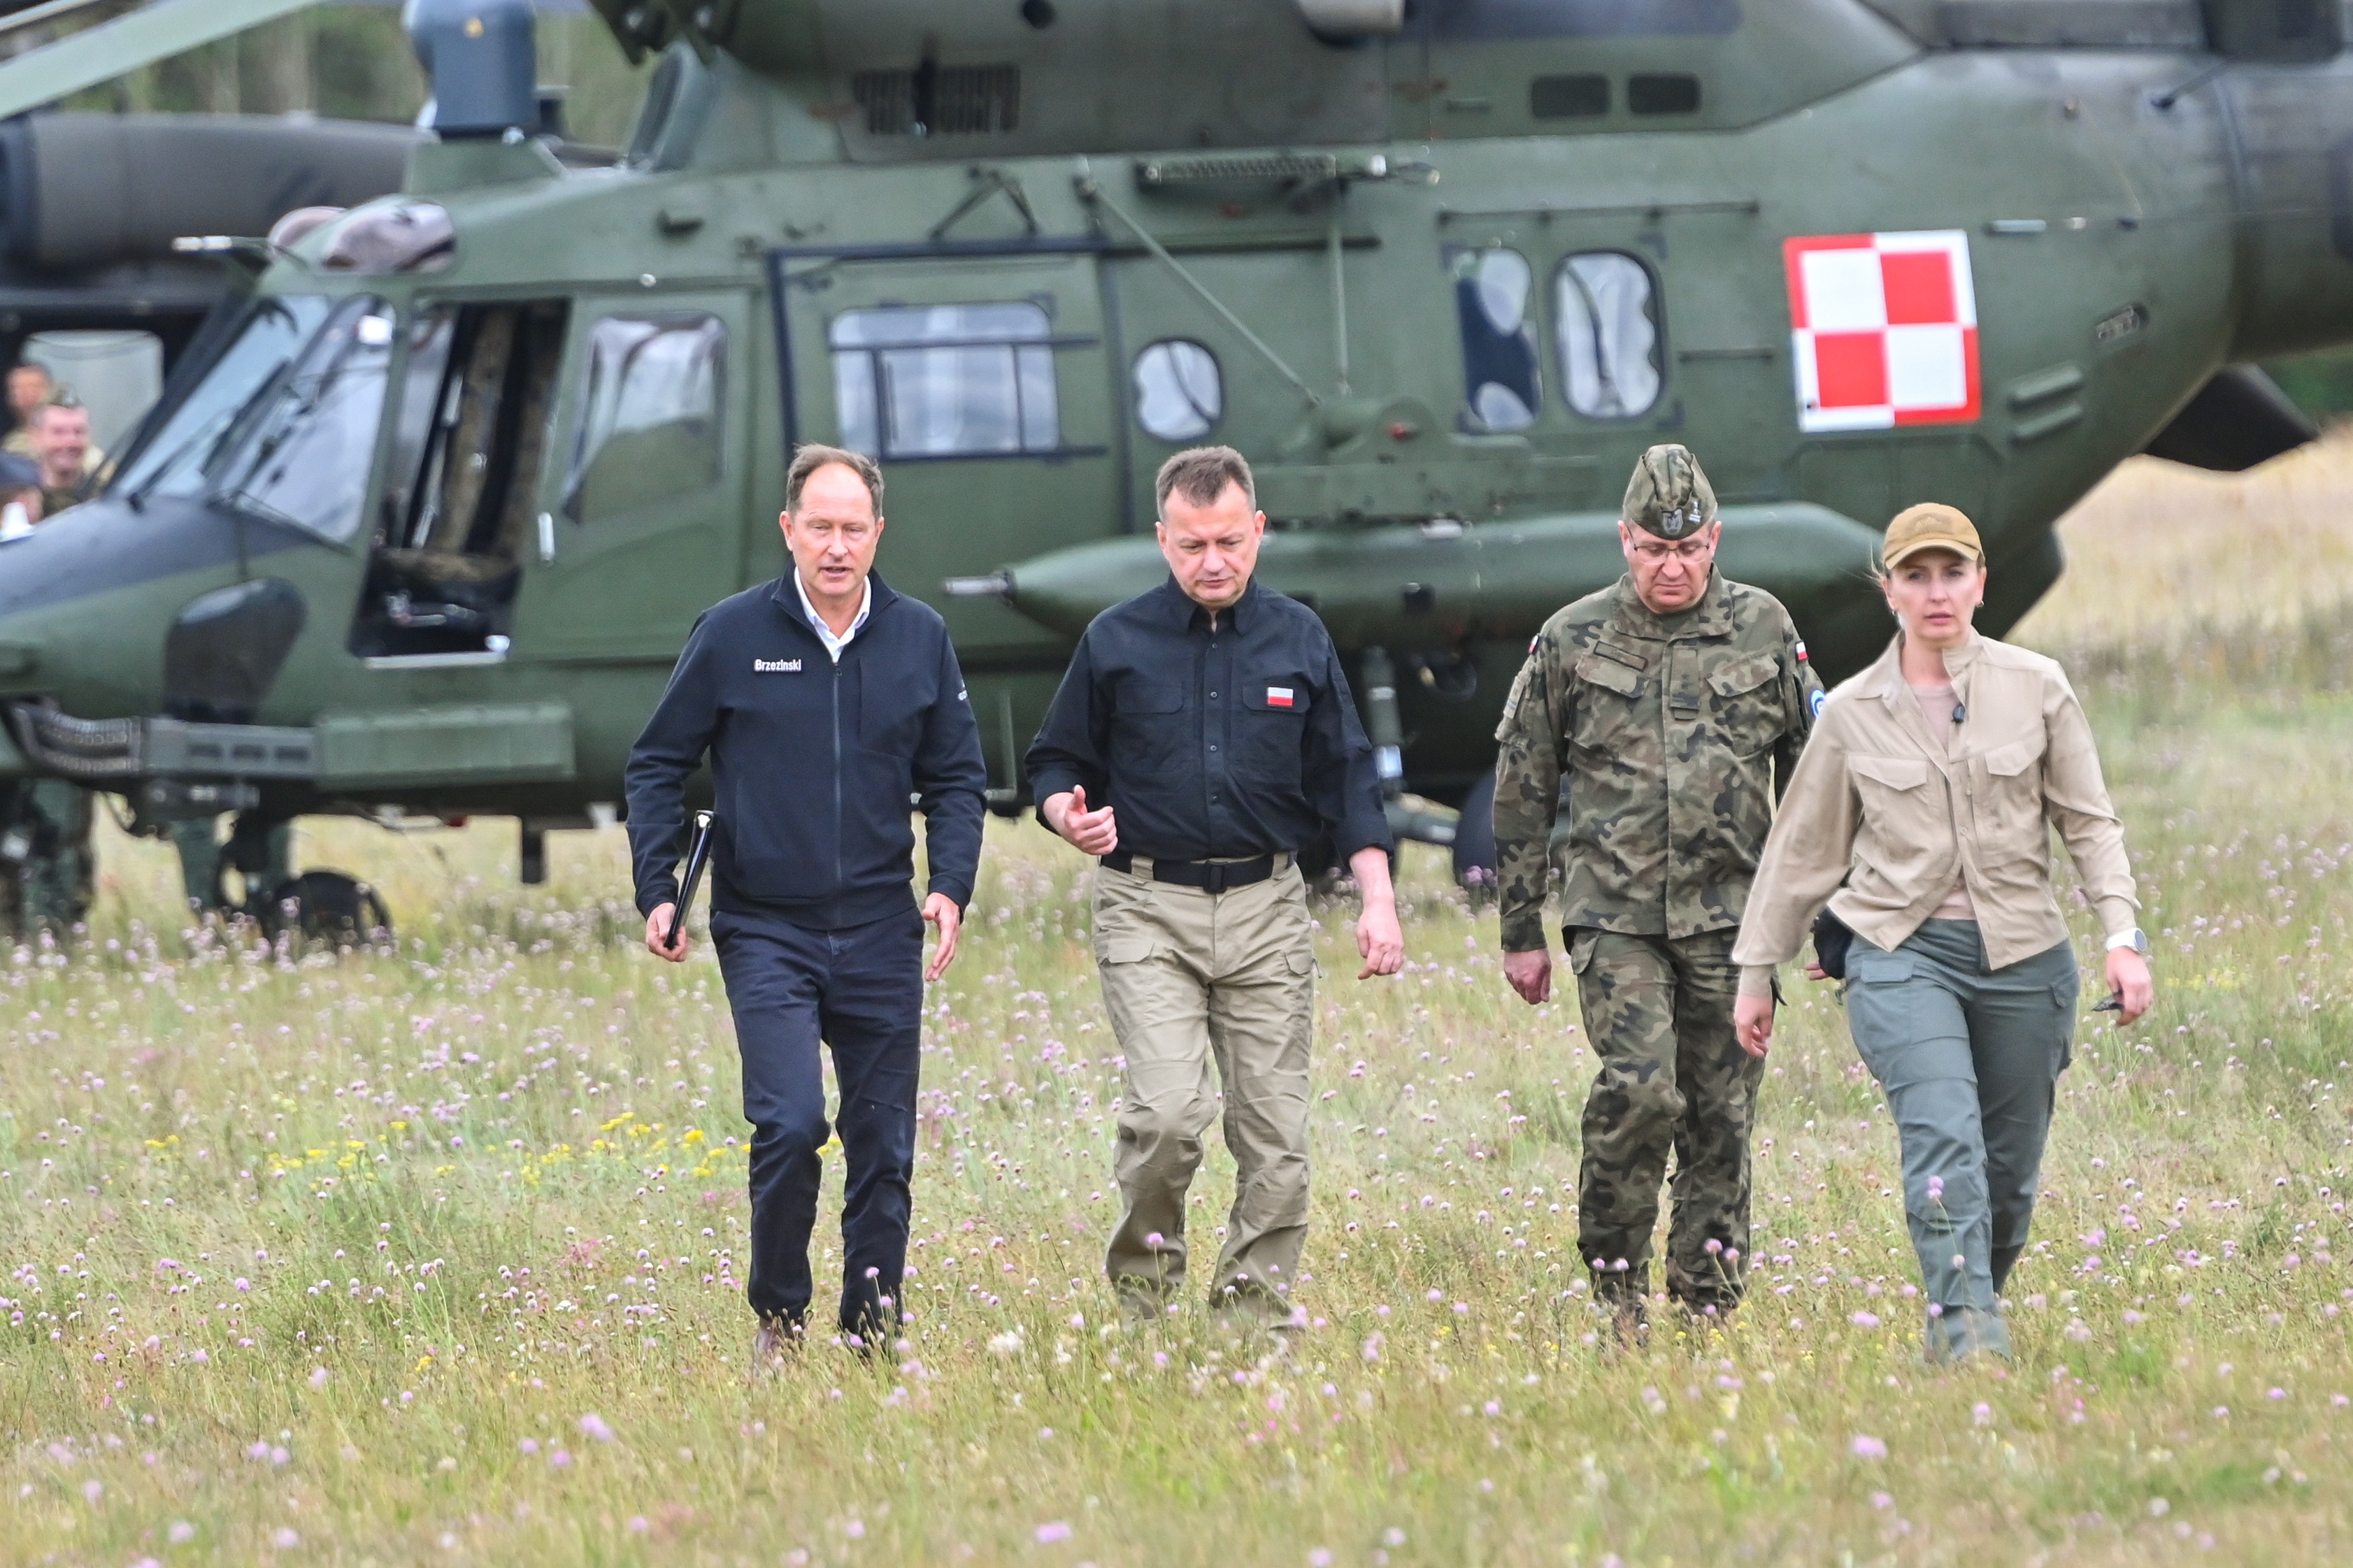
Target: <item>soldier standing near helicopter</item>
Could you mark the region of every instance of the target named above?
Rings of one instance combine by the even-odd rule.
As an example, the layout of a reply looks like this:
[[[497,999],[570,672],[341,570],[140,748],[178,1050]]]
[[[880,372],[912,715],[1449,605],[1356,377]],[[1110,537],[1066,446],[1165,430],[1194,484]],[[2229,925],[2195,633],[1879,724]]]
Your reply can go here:
[[[1601,1065],[1584,1110],[1578,1242],[1600,1304],[1628,1337],[1646,1329],[1651,1237],[1671,1151],[1675,1162],[1666,1289],[1691,1313],[1717,1317],[1739,1304],[1748,1240],[1750,1130],[1762,1065],[1739,1048],[1732,1023],[1738,975],[1730,951],[1771,820],[1772,804],[1809,733],[1823,693],[1786,609],[1771,595],[1712,570],[1721,531],[1714,492],[1694,457],[1678,444],[1645,451],[1624,497],[1620,532],[1630,572],[1617,584],[1558,611],[1535,637],[1500,721],[1495,814],[1505,978],[1531,1005],[1549,998],[1553,967],[1542,921],[1556,814],[1567,831],[1560,919],[1589,1039]]]

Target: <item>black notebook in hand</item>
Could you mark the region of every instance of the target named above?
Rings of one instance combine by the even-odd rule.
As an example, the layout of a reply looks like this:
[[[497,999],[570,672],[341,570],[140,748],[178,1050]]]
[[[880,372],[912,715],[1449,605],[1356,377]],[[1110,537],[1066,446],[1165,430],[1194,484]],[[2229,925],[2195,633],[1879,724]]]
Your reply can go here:
[[[709,860],[714,816],[709,810],[693,813],[692,823],[693,832],[680,891],[664,941],[664,948],[675,948]]]

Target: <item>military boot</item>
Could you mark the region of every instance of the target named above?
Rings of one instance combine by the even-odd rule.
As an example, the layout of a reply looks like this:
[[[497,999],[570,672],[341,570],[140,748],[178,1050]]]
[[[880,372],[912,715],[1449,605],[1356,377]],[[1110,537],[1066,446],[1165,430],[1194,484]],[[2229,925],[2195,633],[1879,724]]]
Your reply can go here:
[[[1647,1343],[1649,1332],[1648,1297],[1649,1273],[1647,1265],[1638,1269],[1621,1266],[1617,1268],[1596,1268],[1591,1275],[1595,1310],[1608,1319],[1610,1339],[1619,1346],[1630,1348]]]
[[[1693,1345],[1702,1343],[1728,1331],[1736,1309],[1734,1305],[1716,1302],[1699,1302],[1683,1299],[1677,1299],[1679,1330]]]

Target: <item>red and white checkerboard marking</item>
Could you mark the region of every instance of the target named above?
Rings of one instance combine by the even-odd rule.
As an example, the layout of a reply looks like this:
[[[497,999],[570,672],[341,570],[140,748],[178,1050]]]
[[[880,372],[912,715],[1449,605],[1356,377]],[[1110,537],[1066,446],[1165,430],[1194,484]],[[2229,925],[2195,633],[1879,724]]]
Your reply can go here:
[[[1980,413],[1977,323],[1967,234],[1957,230],[1791,237],[1784,241],[1800,429],[1810,432],[1888,428],[1898,426],[1974,422]]]

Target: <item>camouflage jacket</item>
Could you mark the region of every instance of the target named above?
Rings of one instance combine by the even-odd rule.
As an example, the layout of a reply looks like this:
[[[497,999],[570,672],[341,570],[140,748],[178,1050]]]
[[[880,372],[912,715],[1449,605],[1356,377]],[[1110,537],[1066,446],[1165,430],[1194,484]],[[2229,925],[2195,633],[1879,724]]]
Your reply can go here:
[[[1777,782],[1785,785],[1823,695],[1788,614],[1773,595],[1715,574],[1698,605],[1674,616],[1660,617],[1639,602],[1630,577],[1557,611],[1539,632],[1510,693],[1500,725],[1494,816],[1504,950],[1532,951],[1547,946],[1543,914],[1556,809],[1561,826],[1562,926],[1678,937],[1737,926],[1770,826]]]

